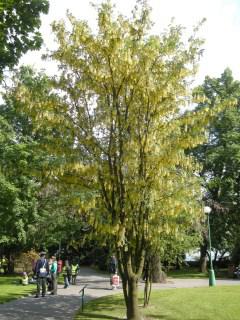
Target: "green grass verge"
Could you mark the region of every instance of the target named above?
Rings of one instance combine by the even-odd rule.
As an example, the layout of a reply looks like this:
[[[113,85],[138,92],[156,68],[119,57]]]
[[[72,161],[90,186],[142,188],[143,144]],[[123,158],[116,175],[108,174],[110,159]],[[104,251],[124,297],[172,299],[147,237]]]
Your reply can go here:
[[[0,304],[16,299],[17,299],[23,296],[26,296],[36,291],[36,285],[31,285],[23,286],[20,282],[21,277],[17,276],[0,276]]]
[[[202,273],[196,268],[182,268],[184,269],[176,270],[170,270],[167,274],[168,277],[179,278],[202,278],[208,278],[208,273]],[[217,269],[219,270],[215,270],[215,274],[216,278],[229,278],[228,274],[227,269]]]
[[[208,273],[203,273],[199,272],[196,268],[183,268],[185,269],[175,270],[171,270],[167,272],[167,276],[169,277],[178,278],[206,278],[208,277]]]
[[[223,286],[221,287],[178,289],[160,290],[153,291],[149,307],[145,308],[139,307],[146,320],[230,320],[239,320],[240,318],[239,300],[240,292],[240,286],[234,286],[228,287]],[[80,310],[74,320],[94,320],[123,319],[125,315],[125,307],[122,295],[115,295],[97,299],[85,304],[83,314]],[[140,301],[141,306],[143,302],[141,298]]]

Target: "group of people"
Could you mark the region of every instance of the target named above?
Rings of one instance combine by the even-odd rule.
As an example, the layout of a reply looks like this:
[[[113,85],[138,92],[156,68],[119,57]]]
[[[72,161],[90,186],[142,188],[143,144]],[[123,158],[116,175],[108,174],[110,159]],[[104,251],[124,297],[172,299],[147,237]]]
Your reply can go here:
[[[63,268],[61,264],[58,265],[57,259],[54,255],[49,259],[46,258],[46,252],[40,252],[40,258],[37,260],[33,269],[34,275],[36,279],[37,288],[36,297],[37,298],[41,296],[45,298],[47,291],[52,295],[57,295],[57,290],[58,274],[61,273],[64,279],[64,288],[68,288],[71,284],[76,286],[76,280],[80,269],[77,261],[69,262],[69,260],[65,260]],[[117,260],[115,255],[111,255],[109,262],[110,282],[111,286],[112,284],[113,289],[119,287],[119,277],[117,274]],[[28,275],[24,271],[22,279],[22,284],[25,285],[29,284]]]
[[[40,259],[37,260],[35,267],[34,273],[37,279],[37,292],[35,297],[37,298],[41,295],[39,294],[42,293],[42,297],[45,297],[47,290],[47,283],[48,285],[48,289],[52,295],[56,295],[57,293],[57,265],[57,261],[55,256],[52,256],[51,259],[47,260],[46,257],[46,253],[41,251],[40,255]]]
[[[79,271],[79,266],[76,261],[70,264],[68,260],[65,261],[64,266],[61,270],[59,270],[57,261],[55,256],[52,256],[48,261],[46,258],[46,253],[41,251],[40,257],[37,261],[34,269],[34,273],[36,277],[37,281],[37,292],[35,297],[38,298],[41,294],[44,298],[48,289],[51,295],[57,295],[57,285],[58,273],[62,272],[64,279],[64,288],[68,288],[71,283],[76,285],[76,278]]]

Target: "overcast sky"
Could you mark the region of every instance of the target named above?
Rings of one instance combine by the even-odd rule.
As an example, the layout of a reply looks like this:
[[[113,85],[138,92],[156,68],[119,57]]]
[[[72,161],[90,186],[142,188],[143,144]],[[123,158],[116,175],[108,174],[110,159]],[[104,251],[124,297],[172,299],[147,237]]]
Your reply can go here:
[[[204,45],[204,55],[201,61],[197,82],[201,82],[206,75],[213,76],[219,76],[227,66],[231,68],[236,79],[240,80],[240,0],[148,0],[149,3],[152,8],[152,19],[155,24],[152,33],[159,34],[169,23],[173,16],[176,22],[186,27],[188,31],[205,17],[207,20],[201,31],[201,35],[206,41]],[[87,20],[92,28],[96,28],[96,11],[90,6],[91,1],[87,0],[50,0],[50,8],[48,16],[42,16],[42,25],[41,30],[45,44],[41,52],[32,52],[28,53],[21,59],[21,63],[34,65],[37,68],[46,68],[48,73],[53,74],[56,69],[52,63],[41,62],[41,54],[45,52],[46,48],[54,48],[54,39],[52,34],[50,24],[54,20],[64,19],[68,8],[77,18]],[[117,11],[129,16],[135,4],[136,0],[116,0],[112,3],[116,4]],[[100,0],[93,0],[94,3],[100,3]]]

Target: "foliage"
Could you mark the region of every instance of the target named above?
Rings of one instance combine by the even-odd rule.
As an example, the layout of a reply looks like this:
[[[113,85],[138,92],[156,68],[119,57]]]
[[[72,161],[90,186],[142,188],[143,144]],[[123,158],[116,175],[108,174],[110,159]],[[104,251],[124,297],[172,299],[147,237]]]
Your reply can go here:
[[[49,247],[52,253],[56,252],[61,241],[62,248],[67,248],[76,244],[81,245],[85,233],[86,223],[79,216],[78,212],[74,206],[70,189],[66,195],[66,186],[61,187],[57,181],[50,181],[48,175],[48,170],[57,166],[61,159],[52,156],[41,146],[48,138],[48,132],[40,129],[34,131],[32,122],[28,115],[24,111],[25,105],[17,99],[14,90],[8,87],[4,96],[4,103],[0,109],[0,113],[2,121],[1,151],[0,164],[4,178],[7,184],[5,188],[10,185],[12,189],[8,189],[8,194],[2,192],[2,199],[1,203],[3,206],[0,211],[1,216],[7,217],[2,225],[2,243],[10,249],[11,242],[11,251],[15,251],[16,247],[20,250],[25,250],[33,247],[39,250]],[[22,67],[14,75],[14,81],[18,81],[22,83],[30,90],[39,91],[42,96],[48,95],[50,90],[50,82],[46,75],[42,74],[37,74],[31,67]],[[21,225],[22,239],[11,226],[16,224]],[[23,208],[27,207],[29,210],[22,211],[16,207],[15,202],[20,203]],[[8,236],[8,241],[3,233],[6,232]],[[6,206],[6,201],[9,201],[10,205]],[[16,201],[11,200],[15,195]]]
[[[198,108],[212,107],[216,100],[222,101],[227,98],[234,98],[239,102],[235,108],[227,108],[216,116],[209,126],[209,134],[207,143],[196,150],[196,154],[203,166],[202,175],[204,178],[204,183],[207,193],[206,197],[213,210],[210,216],[212,240],[213,247],[218,251],[223,253],[228,252],[232,252],[239,240],[239,194],[240,190],[239,186],[240,172],[240,137],[239,132],[240,124],[239,100],[240,96],[240,82],[234,80],[230,70],[227,68],[219,78],[214,78],[206,77],[201,89],[208,99],[203,103],[199,104]]]
[[[95,234],[104,244],[107,239],[112,242],[117,253],[129,319],[138,319],[136,285],[141,275],[146,251],[151,248],[163,250],[166,237],[175,237],[180,241],[184,238],[186,233],[196,229],[202,212],[200,183],[197,174],[199,167],[193,158],[184,151],[196,146],[205,140],[205,126],[216,111],[226,104],[226,102],[216,103],[214,110],[208,108],[198,111],[187,111],[188,103],[191,99],[190,85],[201,52],[200,48],[202,41],[193,36],[185,44],[182,39],[182,27],[173,25],[163,34],[159,36],[148,35],[151,26],[149,7],[144,3],[134,9],[132,18],[128,19],[120,15],[114,19],[112,4],[108,1],[98,7],[98,32],[93,34],[85,21],[79,21],[69,14],[70,32],[62,21],[53,25],[59,48],[49,56],[58,62],[61,75],[52,80],[52,91],[45,94],[37,88],[32,90],[20,82],[16,82],[16,96],[26,106],[36,128],[44,132],[44,147],[55,160],[55,165],[44,172],[58,182],[71,194],[71,201],[88,224],[94,228]]]
[[[38,253],[34,250],[32,249],[26,252],[22,252],[18,258],[18,262],[22,263],[24,266],[24,271],[29,270],[29,266],[32,266],[32,262],[37,260],[39,257],[39,253]]]
[[[5,68],[7,67],[11,68],[18,63],[20,57],[29,50],[34,50],[39,49],[42,43],[42,39],[39,30],[41,24],[40,15],[42,13],[46,14],[48,11],[49,5],[47,0],[8,0],[6,1],[2,0],[0,6],[0,79]]]
[[[15,242],[26,242],[26,223],[29,224],[35,213],[35,199],[30,197],[30,193],[34,192],[35,184],[26,174],[26,166],[31,157],[32,153],[27,147],[25,143],[17,143],[15,134],[11,127],[7,122],[7,121],[0,116],[0,120],[1,124],[0,128],[0,148],[1,152],[0,165],[0,180],[1,190],[0,213],[1,217],[0,236],[0,240],[1,244],[9,244]]]

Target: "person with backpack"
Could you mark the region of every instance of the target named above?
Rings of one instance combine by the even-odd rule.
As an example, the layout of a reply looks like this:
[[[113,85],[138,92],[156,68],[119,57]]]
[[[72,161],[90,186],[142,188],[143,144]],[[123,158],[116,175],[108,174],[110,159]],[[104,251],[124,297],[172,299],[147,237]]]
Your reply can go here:
[[[40,292],[42,292],[42,297],[45,297],[46,293],[46,289],[47,277],[49,273],[49,266],[48,262],[46,258],[46,254],[45,252],[41,252],[40,255],[40,259],[37,260],[35,268],[35,274],[37,278],[37,292],[35,297],[37,298],[40,296]]]

